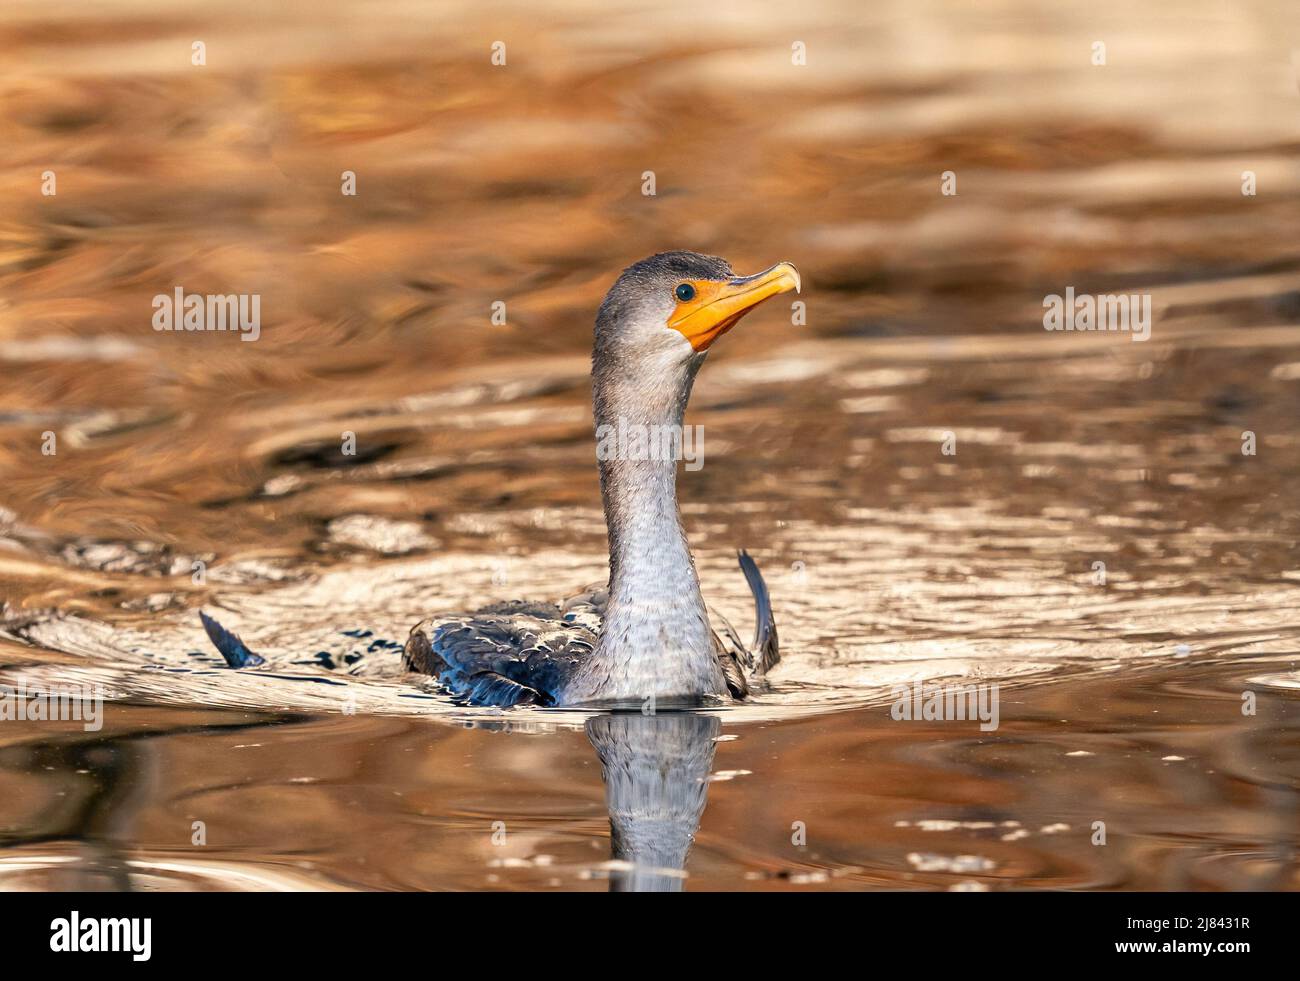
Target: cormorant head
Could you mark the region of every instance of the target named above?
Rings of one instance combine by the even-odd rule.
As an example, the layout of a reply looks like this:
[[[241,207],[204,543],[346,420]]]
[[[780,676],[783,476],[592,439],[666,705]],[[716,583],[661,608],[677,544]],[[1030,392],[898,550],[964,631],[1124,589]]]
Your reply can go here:
[[[793,265],[784,261],[752,276],[738,277],[724,259],[687,251],[659,253],[626,268],[604,299],[596,318],[594,368],[615,368],[620,374],[641,376],[652,382],[657,374],[661,384],[688,365],[696,364],[712,344],[753,308],[769,297],[801,288],[799,274]]]

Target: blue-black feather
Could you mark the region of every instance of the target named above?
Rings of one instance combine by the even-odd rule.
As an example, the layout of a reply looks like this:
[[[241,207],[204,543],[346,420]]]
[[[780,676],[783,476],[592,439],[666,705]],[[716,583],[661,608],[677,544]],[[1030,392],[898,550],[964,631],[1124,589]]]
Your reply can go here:
[[[743,549],[738,552],[738,560],[754,598],[756,619],[753,648],[757,661],[757,673],[762,676],[780,660],[779,644],[774,615],[767,586],[757,565],[750,555]]]
[[[217,621],[200,611],[200,617],[207,635],[231,668],[255,667],[266,663],[264,658],[250,650],[238,636],[227,630]]]

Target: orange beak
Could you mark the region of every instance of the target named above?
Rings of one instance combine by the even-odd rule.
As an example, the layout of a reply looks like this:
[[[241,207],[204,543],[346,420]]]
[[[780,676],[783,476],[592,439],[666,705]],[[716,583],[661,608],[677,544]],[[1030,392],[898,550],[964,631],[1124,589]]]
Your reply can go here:
[[[668,325],[686,337],[696,351],[706,351],[714,341],[725,333],[747,313],[766,299],[779,294],[801,290],[801,281],[797,269],[790,262],[781,262],[764,271],[749,277],[739,277],[724,281],[707,280],[689,281],[696,294],[691,300],[678,303],[668,321]]]

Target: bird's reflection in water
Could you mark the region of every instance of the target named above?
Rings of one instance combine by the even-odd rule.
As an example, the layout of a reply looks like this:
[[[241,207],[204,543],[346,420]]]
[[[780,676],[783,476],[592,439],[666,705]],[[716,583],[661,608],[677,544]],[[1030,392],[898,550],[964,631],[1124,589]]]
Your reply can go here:
[[[611,856],[615,863],[610,880],[610,891],[682,891],[687,856],[697,832],[706,803],[708,780],[722,723],[716,716],[686,712],[664,712],[656,714],[620,713],[592,717],[586,724],[586,732],[601,762],[611,829]]]

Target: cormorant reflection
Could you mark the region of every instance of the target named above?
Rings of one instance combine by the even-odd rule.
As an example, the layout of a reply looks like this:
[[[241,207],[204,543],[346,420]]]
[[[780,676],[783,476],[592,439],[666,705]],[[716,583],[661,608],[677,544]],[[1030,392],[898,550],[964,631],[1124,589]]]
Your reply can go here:
[[[687,856],[697,832],[706,803],[708,781],[722,722],[716,716],[686,712],[664,712],[656,714],[620,713],[594,716],[586,722],[586,732],[601,762],[610,822],[612,859],[628,864],[612,870],[610,891],[682,891]]]

